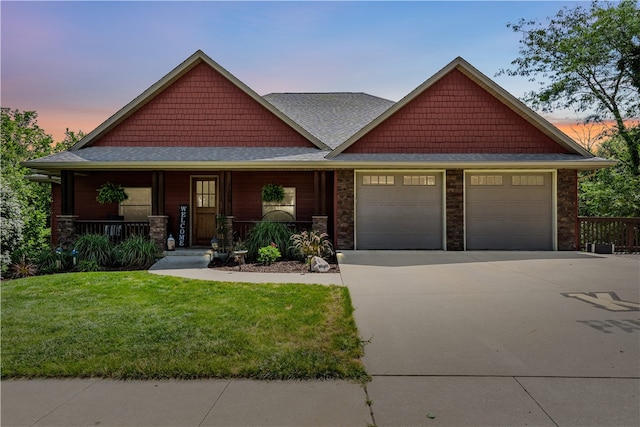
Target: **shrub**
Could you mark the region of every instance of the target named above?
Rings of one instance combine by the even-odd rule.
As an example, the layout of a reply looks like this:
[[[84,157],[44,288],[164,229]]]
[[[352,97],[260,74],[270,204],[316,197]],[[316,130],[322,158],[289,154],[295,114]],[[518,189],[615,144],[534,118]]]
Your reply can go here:
[[[75,248],[78,253],[78,261],[95,261],[100,267],[107,267],[112,265],[113,257],[113,248],[111,243],[106,235],[96,234],[85,234],[78,238],[75,244]]]
[[[58,249],[54,251],[50,249],[46,249],[39,252],[35,255],[35,262],[38,267],[39,274],[50,274],[66,270],[68,269],[71,262],[71,255],[69,252]]]
[[[333,247],[327,233],[317,233],[314,231],[303,231],[302,233],[291,235],[292,248],[301,258],[305,259],[309,256],[318,256],[323,258],[327,258],[333,255],[334,253]]]
[[[271,245],[271,243],[275,243],[277,247],[282,249],[281,256],[286,259],[291,259],[291,252],[289,249],[289,242],[292,232],[287,226],[282,223],[263,221],[256,224],[249,234],[244,243],[248,251],[248,257],[251,259],[257,259],[259,249]]]
[[[150,267],[155,261],[159,254],[154,243],[145,237],[137,236],[132,236],[121,243],[114,249],[114,257],[119,264],[125,267],[132,268],[140,268],[142,269]]]
[[[74,269],[75,271],[82,272],[96,272],[101,270],[101,268],[98,264],[98,263],[92,260],[82,260],[77,263],[77,264]]]
[[[23,255],[22,259],[16,263],[12,265],[12,276],[15,278],[23,278],[28,277],[35,276],[37,272],[37,266],[34,264]]]
[[[274,262],[279,258],[281,258],[281,254],[276,245],[273,242],[271,245],[263,247],[258,250],[258,256],[257,260],[261,263],[268,265]]]
[[[1,219],[0,234],[0,247],[1,269],[5,273],[11,262],[11,253],[21,246],[23,239],[23,232],[24,224],[22,211],[14,193],[4,182],[0,182],[0,215]]]

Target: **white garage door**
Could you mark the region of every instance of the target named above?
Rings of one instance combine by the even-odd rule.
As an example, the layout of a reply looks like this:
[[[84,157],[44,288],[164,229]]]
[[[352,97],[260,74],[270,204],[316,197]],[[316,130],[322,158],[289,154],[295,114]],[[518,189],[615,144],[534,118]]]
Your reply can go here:
[[[471,250],[553,250],[552,225],[553,218],[552,209],[552,173],[513,173],[467,173],[465,181],[466,186],[465,193],[466,219],[465,227],[466,235],[466,249]]]
[[[379,172],[360,172],[356,174],[356,249],[442,249],[443,241],[442,174],[425,172],[391,173],[383,171]]]

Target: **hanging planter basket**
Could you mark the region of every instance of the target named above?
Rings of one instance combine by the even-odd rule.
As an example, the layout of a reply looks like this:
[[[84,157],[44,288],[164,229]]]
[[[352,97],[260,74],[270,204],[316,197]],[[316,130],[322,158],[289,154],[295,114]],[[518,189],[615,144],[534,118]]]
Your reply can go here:
[[[119,203],[129,198],[123,187],[121,185],[108,182],[101,186],[98,190],[98,195],[96,198],[97,201],[102,204],[113,203]]]
[[[275,184],[266,184],[262,189],[262,200],[265,202],[281,202],[284,200],[285,194],[283,186]]]

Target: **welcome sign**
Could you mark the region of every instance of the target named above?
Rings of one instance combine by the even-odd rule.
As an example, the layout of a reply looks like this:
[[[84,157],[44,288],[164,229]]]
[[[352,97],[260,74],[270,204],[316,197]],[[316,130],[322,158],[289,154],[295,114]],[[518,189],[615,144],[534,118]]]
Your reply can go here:
[[[179,208],[178,234],[177,239],[177,247],[186,247],[187,245],[188,218],[188,205],[180,205]]]

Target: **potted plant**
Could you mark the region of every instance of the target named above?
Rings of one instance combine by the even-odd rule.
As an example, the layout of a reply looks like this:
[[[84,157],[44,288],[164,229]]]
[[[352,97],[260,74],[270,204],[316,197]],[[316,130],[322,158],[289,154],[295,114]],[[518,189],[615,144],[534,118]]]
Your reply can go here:
[[[280,185],[276,184],[265,184],[262,189],[262,200],[265,202],[282,202],[285,196],[284,187]]]
[[[111,182],[107,182],[97,189],[98,193],[96,200],[101,204],[118,204],[125,200],[129,199],[129,196],[121,185],[112,183]],[[108,215],[108,218],[111,219],[124,220],[124,217],[119,215]]]

